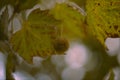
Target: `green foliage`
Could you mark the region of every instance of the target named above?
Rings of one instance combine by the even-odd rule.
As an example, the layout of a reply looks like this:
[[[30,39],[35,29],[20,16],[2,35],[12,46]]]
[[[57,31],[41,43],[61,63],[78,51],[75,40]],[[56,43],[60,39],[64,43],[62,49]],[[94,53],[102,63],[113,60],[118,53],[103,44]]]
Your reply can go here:
[[[62,36],[66,38],[66,37],[70,39],[82,37],[81,38],[85,35],[83,34],[84,32],[84,28],[83,24],[85,16],[84,16],[79,12],[78,11],[73,9],[74,8],[66,4],[56,4],[56,6],[52,9],[51,10],[51,14],[53,14],[54,15],[56,19],[61,20],[61,24],[58,26],[62,29],[61,32]]]
[[[84,18],[78,11],[76,11],[71,7],[70,7],[66,4],[58,4],[57,6],[50,11],[48,11],[50,10],[40,11],[40,9],[35,10],[28,16],[28,20],[23,22],[22,25],[22,29],[14,34],[12,37],[11,41],[15,51],[19,53],[23,58],[29,62],[33,61],[32,60],[32,57],[35,56],[47,57],[53,54],[55,54],[55,49],[59,54],[59,52],[63,54],[68,48],[69,46],[67,41],[65,40],[58,42],[56,42],[59,37],[66,37],[64,38],[71,37],[81,37],[83,34],[80,33],[84,31],[79,27],[82,25],[82,20],[83,22]],[[61,45],[61,47],[56,47],[59,46]],[[64,14],[64,15],[62,14],[63,12]],[[74,27],[74,31],[73,29]],[[58,45],[59,43],[60,45]]]
[[[0,0],[0,12],[3,7],[7,7],[9,5],[11,5],[14,9],[12,16],[13,17],[8,18],[9,16],[8,9],[6,8],[5,9],[0,17],[0,51],[4,51],[6,49],[6,53],[7,52],[12,54],[8,54],[8,60],[10,60],[7,64],[7,74],[8,78],[9,76],[12,71],[12,69],[15,69],[16,63],[14,63],[15,57],[14,51],[18,53],[21,57],[29,63],[32,63],[32,60],[33,56],[39,56],[45,58],[50,56],[54,54],[64,54],[64,53],[69,47],[69,45],[68,40],[81,39],[82,39],[85,44],[90,48],[92,52],[96,52],[97,58],[100,56],[101,61],[99,61],[100,66],[92,72],[87,74],[87,76],[84,80],[92,79],[96,80],[96,76],[100,78],[98,80],[104,79],[103,78],[110,68],[112,68],[119,64],[118,63],[116,57],[110,57],[106,54],[105,47],[103,48],[102,44],[103,45],[105,46],[104,42],[107,37],[111,37],[113,38],[120,37],[120,0],[71,0],[67,2],[59,4],[56,3],[54,7],[48,10],[44,10],[36,9],[31,12],[27,19],[22,19],[23,17],[20,16],[20,15],[24,15],[21,13],[25,13],[28,9],[30,9],[37,4],[39,4],[41,0]],[[19,15],[20,18],[18,18],[24,20],[21,22],[22,28],[11,36],[8,36],[8,31],[9,23],[12,23],[10,24],[13,28],[12,21],[15,16],[17,19],[16,15]],[[85,8],[86,12],[87,15],[83,15],[83,13],[77,9],[80,7]],[[11,38],[9,44],[11,44],[12,45],[13,51],[9,52],[11,50],[7,49],[8,48],[12,47],[8,45],[5,42],[6,39],[8,43],[9,41],[9,37]],[[111,71],[109,80],[113,80],[114,76],[113,71]],[[97,41],[98,39],[101,43],[101,44]],[[90,75],[93,75],[94,72],[95,77]],[[100,76],[99,73],[103,73]],[[73,2],[71,5],[69,4]],[[20,14],[16,14],[16,13],[20,13]],[[93,44],[90,42],[94,42]]]
[[[87,0],[86,4],[87,16],[82,15],[82,14],[71,6],[65,3],[60,4],[56,4],[55,7],[49,10],[42,11],[38,9],[33,11],[32,12],[28,17],[28,20],[24,21],[22,24],[22,29],[14,34],[11,41],[14,48],[16,52],[18,52],[23,58],[29,62],[31,62],[33,56],[37,56],[46,57],[50,55],[55,53],[55,48],[53,43],[57,38],[61,37],[69,39],[81,38],[82,39],[89,36],[86,32],[91,34],[94,35],[104,46],[104,40],[108,37],[118,37],[120,36],[119,27],[120,23],[119,13],[119,5],[117,5],[114,4],[118,4],[118,2],[116,1],[114,1],[110,4],[110,2],[108,1],[102,1],[98,0],[94,1],[94,0],[91,1]],[[87,24],[86,26],[85,24],[85,19]],[[111,5],[115,5],[113,8],[113,6],[112,6]]]
[[[22,27],[22,29],[14,34],[12,37],[11,42],[13,46],[15,51],[19,53],[19,55],[23,57],[24,59],[30,63],[32,62],[32,57],[35,56],[47,57],[53,54],[55,54],[55,51],[53,47],[53,44],[52,44],[57,35],[56,30],[56,26],[59,22],[58,20],[54,19],[55,18],[51,15],[50,15],[48,11],[40,11],[40,9],[37,9],[35,10],[29,15],[28,20],[23,22]]]
[[[88,27],[89,27],[88,29],[92,32],[90,33],[94,33],[92,34],[96,36],[95,37],[104,45],[104,40],[108,37],[114,37],[112,38],[120,37],[120,0],[87,0],[86,5],[87,19]]]
[[[14,7],[15,12],[19,12],[23,10],[30,9],[31,8],[38,3],[38,0],[0,0],[0,11],[2,7],[3,8],[5,6],[10,5]]]

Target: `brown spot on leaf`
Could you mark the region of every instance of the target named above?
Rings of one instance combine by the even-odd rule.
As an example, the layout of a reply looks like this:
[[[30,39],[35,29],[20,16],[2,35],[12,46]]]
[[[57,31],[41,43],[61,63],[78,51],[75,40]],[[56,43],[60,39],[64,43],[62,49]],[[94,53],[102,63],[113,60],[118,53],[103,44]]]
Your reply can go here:
[[[111,34],[105,31],[106,35],[109,37],[111,37]]]
[[[120,30],[117,31],[120,32]]]
[[[108,27],[111,28],[111,26]]]
[[[100,6],[100,3],[97,4]]]
[[[100,26],[100,24],[97,24],[97,26]]]
[[[100,6],[100,4],[101,3],[97,2],[94,4]]]
[[[110,2],[111,7],[113,3],[114,2]]]
[[[117,34],[114,34],[110,37],[115,38],[119,37],[120,36],[116,33]]]
[[[114,29],[117,30],[118,29],[118,25],[114,25]]]

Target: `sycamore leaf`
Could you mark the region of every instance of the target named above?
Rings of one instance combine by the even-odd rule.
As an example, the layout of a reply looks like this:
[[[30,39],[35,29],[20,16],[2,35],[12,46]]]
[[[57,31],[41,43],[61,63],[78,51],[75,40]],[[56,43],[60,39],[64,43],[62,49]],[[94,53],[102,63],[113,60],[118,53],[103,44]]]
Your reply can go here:
[[[94,34],[92,35],[96,35],[95,36],[103,45],[105,45],[104,42],[104,40],[108,37],[117,38],[115,37],[120,37],[120,0],[87,0],[86,4],[87,16],[87,21],[89,29],[87,30],[92,31],[90,32]]]
[[[28,20],[23,22],[22,25],[22,29],[17,32],[12,36],[11,41],[12,44],[15,51],[19,53],[23,58],[29,62],[31,62],[33,56],[37,56],[46,57],[55,54],[55,51],[57,51],[63,54],[68,48],[69,47],[68,43],[66,39],[62,39],[61,36],[65,38],[69,38],[82,37],[85,35],[81,34],[82,33],[84,32],[83,27],[82,25],[84,21],[84,16],[79,12],[75,10],[70,6],[69,6],[66,4],[58,4],[51,10],[41,11],[38,9],[34,10],[28,17]],[[55,42],[58,41],[60,42]],[[63,14],[64,12],[64,16]],[[82,28],[80,28],[81,26]],[[60,47],[57,47],[58,46]],[[63,49],[64,48],[66,49]]]
[[[37,10],[32,11],[30,15],[28,16],[28,20],[23,22],[22,27],[22,29],[17,32],[12,36],[11,43],[12,44],[15,51],[19,53],[19,55],[23,57],[27,62],[31,63],[32,61],[32,57],[35,56],[47,57],[55,53],[55,51],[53,47],[53,44],[52,43],[54,39],[55,39],[57,35],[56,30],[56,25],[61,21],[56,20],[52,15],[50,15],[48,11],[40,11],[40,9],[35,9]]]
[[[55,17],[57,19],[62,21],[60,25],[59,26],[61,30],[61,35],[64,37],[70,38],[74,38],[83,37],[84,36],[83,32],[84,34],[84,28],[83,24],[85,16],[84,16],[79,12],[77,10],[73,9],[74,8],[68,5],[63,3],[64,4],[56,4],[56,5],[51,11],[51,15],[52,13]]]

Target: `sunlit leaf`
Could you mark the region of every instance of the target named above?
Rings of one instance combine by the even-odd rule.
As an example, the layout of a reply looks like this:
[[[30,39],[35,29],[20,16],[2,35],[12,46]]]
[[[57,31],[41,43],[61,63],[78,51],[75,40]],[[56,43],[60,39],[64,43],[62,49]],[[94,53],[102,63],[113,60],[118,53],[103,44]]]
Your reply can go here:
[[[84,20],[85,16],[84,16],[79,12],[77,10],[73,9],[74,8],[66,4],[57,4],[51,11],[51,12],[55,17],[57,19],[62,21],[62,22],[59,26],[61,30],[61,34],[63,37],[72,38],[82,37],[85,35],[80,33],[84,33],[84,29],[85,27],[83,25]]]
[[[114,37],[112,38],[120,37],[120,0],[87,0],[86,4],[87,16],[87,21],[89,28],[89,32],[90,30],[92,34],[93,33],[98,40],[104,45],[104,40],[108,37]]]
[[[14,48],[14,50],[18,52],[20,56],[21,56],[27,61],[30,63],[32,62],[32,57],[35,56],[47,57],[53,54],[55,54],[55,51],[53,47],[53,41],[56,37],[57,35],[56,30],[56,26],[59,22],[58,20],[54,19],[55,18],[51,15],[50,15],[48,11],[40,11],[40,9],[37,9],[33,11],[29,16],[27,21],[23,22],[22,27],[22,29],[15,33],[12,38],[11,41],[12,44]]]

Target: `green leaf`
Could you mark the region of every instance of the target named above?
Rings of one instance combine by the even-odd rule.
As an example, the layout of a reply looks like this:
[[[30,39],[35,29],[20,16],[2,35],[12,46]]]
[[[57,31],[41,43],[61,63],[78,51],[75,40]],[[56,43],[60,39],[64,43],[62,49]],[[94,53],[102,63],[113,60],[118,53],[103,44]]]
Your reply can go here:
[[[59,26],[61,30],[60,29],[62,37],[68,38],[71,39],[81,37],[85,36],[84,35],[83,32],[84,34],[84,29],[85,27],[83,25],[85,16],[83,16],[80,12],[76,10],[72,7],[67,4],[63,4],[65,3],[61,4],[56,4],[56,6],[51,10],[51,14],[53,14],[57,20],[61,20],[61,24]]]
[[[115,37],[120,37],[120,0],[87,0],[86,4],[87,16],[88,30],[92,32],[90,33],[94,33],[92,34],[96,36],[95,37],[104,45],[104,40],[108,37],[117,38]]]
[[[32,57],[35,56],[47,57],[53,55],[51,54],[55,54],[55,51],[53,46],[53,42],[56,37],[58,34],[56,32],[56,25],[61,21],[55,20],[53,16],[49,14],[49,11],[40,11],[40,9],[37,9],[33,11],[32,12],[29,16],[27,21],[24,21],[22,25],[22,29],[15,33],[12,37],[11,42],[15,51],[19,53],[19,55],[23,57],[27,62],[31,63],[32,61]]]

